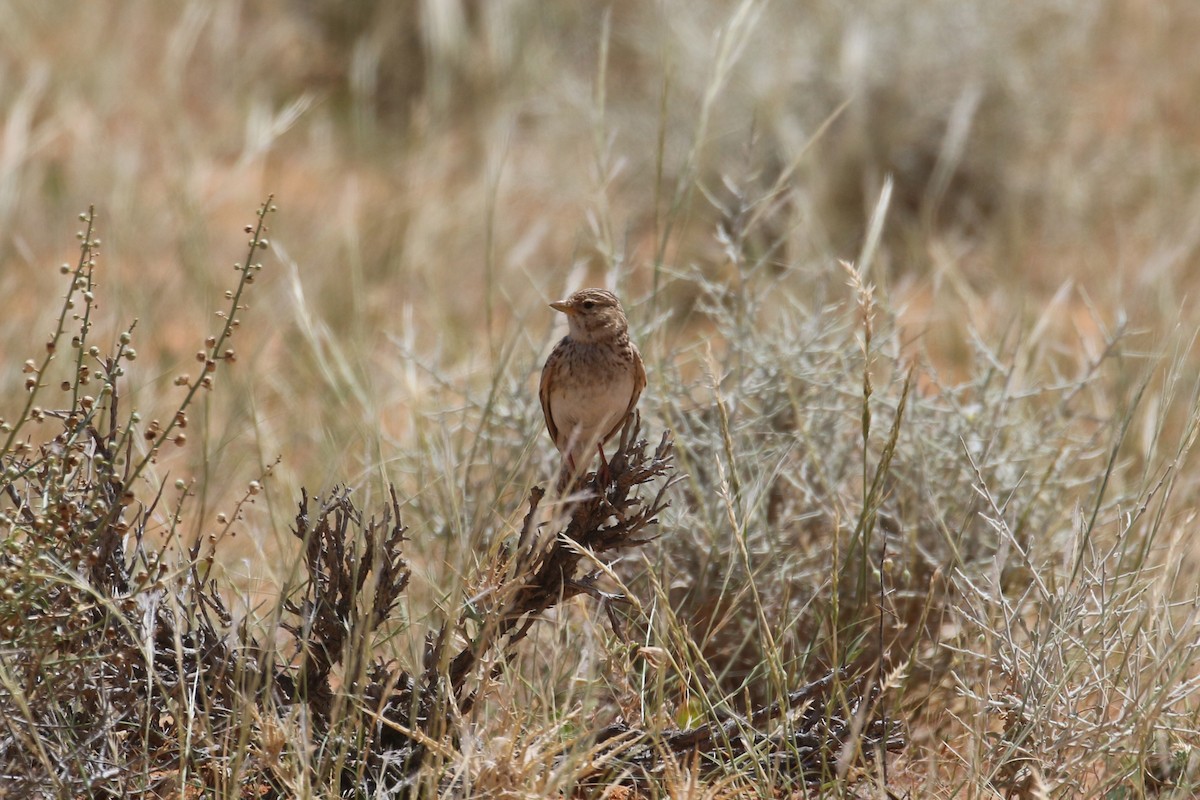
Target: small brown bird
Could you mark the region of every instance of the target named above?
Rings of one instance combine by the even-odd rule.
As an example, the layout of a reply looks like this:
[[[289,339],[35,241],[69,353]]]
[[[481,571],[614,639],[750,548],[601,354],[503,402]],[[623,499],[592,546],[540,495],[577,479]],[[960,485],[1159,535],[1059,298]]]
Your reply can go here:
[[[567,299],[549,305],[568,316],[568,333],[551,352],[542,371],[539,395],[548,431],[558,450],[565,455],[562,483],[579,475],[591,462],[593,452],[599,451],[602,471],[607,469],[603,445],[619,432],[633,411],[646,384],[646,374],[638,348],[629,338],[627,319],[617,297],[604,289],[588,288],[574,293]]]

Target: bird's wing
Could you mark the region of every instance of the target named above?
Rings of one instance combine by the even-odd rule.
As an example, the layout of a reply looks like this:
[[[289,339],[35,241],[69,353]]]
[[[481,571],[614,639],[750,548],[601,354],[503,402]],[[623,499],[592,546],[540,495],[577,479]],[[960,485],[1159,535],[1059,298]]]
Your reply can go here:
[[[630,342],[633,359],[634,377],[633,389],[627,408],[610,431],[605,435],[604,440],[606,442],[619,433],[628,418],[633,412],[647,383],[647,377],[643,361],[636,345]]]
[[[541,374],[539,393],[539,397],[542,408],[547,429],[550,436],[556,447],[559,447],[558,430],[551,411],[550,398],[551,389],[550,384],[550,376],[555,364],[559,357],[560,353],[559,347],[556,346],[547,359]]]

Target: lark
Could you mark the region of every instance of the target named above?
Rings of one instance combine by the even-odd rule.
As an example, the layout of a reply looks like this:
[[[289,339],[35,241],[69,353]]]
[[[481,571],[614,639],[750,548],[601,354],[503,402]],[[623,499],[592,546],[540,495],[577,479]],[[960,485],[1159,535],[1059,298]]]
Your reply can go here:
[[[549,435],[565,458],[559,488],[587,469],[596,453],[600,454],[602,475],[608,471],[603,445],[617,434],[633,411],[646,384],[646,374],[639,350],[629,337],[627,319],[617,296],[603,289],[591,288],[578,291],[565,300],[551,303],[550,307],[567,315],[569,332],[553,349],[542,371],[539,395]]]

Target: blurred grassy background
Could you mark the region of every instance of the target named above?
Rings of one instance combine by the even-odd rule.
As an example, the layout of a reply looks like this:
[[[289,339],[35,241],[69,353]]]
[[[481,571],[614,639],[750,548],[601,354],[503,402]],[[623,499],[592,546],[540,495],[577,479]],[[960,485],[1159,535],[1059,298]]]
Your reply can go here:
[[[835,259],[858,257],[871,210],[889,174],[896,190],[871,278],[904,327],[906,347],[948,379],[969,371],[974,337],[1001,350],[1018,338],[1071,364],[1095,358],[1125,319],[1137,348],[1159,351],[1199,321],[1185,299],[1195,287],[1200,236],[1200,8],[1191,3],[934,0],[861,4],[676,2],[587,4],[437,0],[351,3],[307,0],[76,3],[0,1],[0,292],[0,384],[9,398],[20,392],[20,362],[36,351],[62,289],[56,264],[73,259],[75,214],[95,203],[102,244],[99,328],[112,335],[137,317],[136,405],[148,416],[170,406],[175,375],[189,371],[242,252],[240,230],[268,191],[278,196],[270,253],[236,344],[239,360],[206,407],[202,437],[161,464],[163,472],[199,478],[203,519],[279,454],[287,484],[272,520],[287,520],[295,487],[395,478],[409,494],[437,491],[439,469],[470,482],[478,470],[507,472],[477,447],[460,456],[474,408],[509,416],[504,434],[546,474],[551,464],[531,386],[556,322],[544,304],[583,282],[616,282],[649,349],[660,364],[702,340],[706,324],[695,277],[737,290],[740,267],[721,243],[740,238],[778,269],[782,292],[813,309],[850,300]],[[496,379],[530,386],[528,408],[489,408]]]
[[[1061,787],[1136,774],[1152,749],[1170,754],[1168,734],[1191,741],[1195,566],[1190,544],[1199,472],[1184,458],[1196,420],[1196,287],[1200,246],[1200,7],[1190,0],[534,3],[533,0],[0,0],[0,416],[19,413],[23,361],[40,354],[64,289],[60,262],[75,262],[77,213],[94,203],[101,241],[96,342],[137,320],[127,398],[148,418],[170,414],[245,254],[242,231],[267,193],[277,195],[264,262],[233,344],[238,361],[216,372],[217,389],[190,410],[189,445],[160,456],[156,477],[195,479],[188,534],[208,532],[250,482],[280,458],[261,498],[218,553],[237,587],[270,595],[291,569],[295,547],[285,533],[302,485],[314,492],[347,482],[370,508],[385,479],[398,483],[412,542],[412,613],[453,618],[477,563],[486,563],[519,520],[527,487],[546,480],[556,465],[535,398],[537,372],[554,336],[562,333],[546,304],[585,282],[614,285],[623,297],[651,372],[642,408],[650,436],[675,432],[685,480],[639,578],[653,634],[685,668],[678,682],[628,670],[601,625],[571,629],[569,611],[544,636],[494,714],[557,720],[561,708],[618,706],[630,720],[685,721],[709,691],[721,702],[762,688],[764,663],[794,678],[853,651],[871,662],[870,643],[837,641],[847,626],[832,548],[877,509],[888,534],[893,657],[907,668],[899,703],[930,787],[960,762],[990,781],[1032,739],[1008,743],[1010,693],[1035,699],[1037,742]],[[862,262],[880,304],[872,366],[876,394],[864,401],[859,302],[838,259]],[[895,437],[888,433],[907,363],[918,363],[915,396]],[[891,203],[877,249],[868,248],[868,223],[890,177]],[[868,495],[879,453],[898,453],[879,496]],[[1123,750],[1135,725],[1138,769]],[[860,434],[864,408],[877,414],[870,434]]]

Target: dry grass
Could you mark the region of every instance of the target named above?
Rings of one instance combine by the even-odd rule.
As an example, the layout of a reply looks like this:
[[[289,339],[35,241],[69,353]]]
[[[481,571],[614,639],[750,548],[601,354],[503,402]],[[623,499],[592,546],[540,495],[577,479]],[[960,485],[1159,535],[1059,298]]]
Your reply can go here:
[[[355,755],[371,728],[359,714],[378,676],[425,675],[441,709],[417,762],[422,789],[451,795],[842,796],[1190,797],[1197,784],[1196,553],[1197,316],[1186,299],[1196,290],[1200,156],[1200,16],[1189,3],[897,2],[578,4],[294,1],[85,4],[0,1],[0,398],[4,552],[0,556],[0,786],[22,794],[152,790],[231,797],[263,786],[280,795],[376,791],[392,767]],[[488,615],[508,601],[531,492],[555,471],[532,384],[553,335],[544,303],[583,283],[611,283],[625,300],[652,378],[640,410],[647,437],[670,432],[677,475],[653,541],[612,556],[581,546],[575,567],[600,571],[581,599],[564,590],[512,648],[501,647]],[[294,537],[302,486],[326,498],[336,485],[351,487],[354,507],[403,519],[405,580],[398,607],[316,656],[298,619],[334,564],[315,569]],[[237,674],[200,668],[183,633],[206,626],[234,663],[323,673],[283,700]],[[180,602],[158,607],[171,641],[146,652],[157,571],[172,598],[205,591],[229,618]],[[268,249],[247,261],[236,234],[267,193],[279,197]],[[431,653],[476,652],[460,683]],[[344,531],[350,553],[370,540],[369,513]],[[904,749],[878,759],[890,720],[902,726]],[[818,714],[789,702],[829,679]],[[94,203],[79,257],[69,221]],[[570,524],[550,501],[545,531]],[[376,656],[394,665],[363,678]]]

